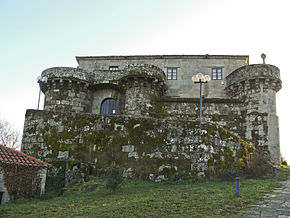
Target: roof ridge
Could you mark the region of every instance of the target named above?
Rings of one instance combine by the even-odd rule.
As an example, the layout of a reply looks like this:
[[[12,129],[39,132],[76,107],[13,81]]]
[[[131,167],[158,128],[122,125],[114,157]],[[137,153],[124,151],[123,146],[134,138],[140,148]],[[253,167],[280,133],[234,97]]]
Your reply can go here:
[[[204,54],[195,54],[197,55],[189,54],[172,54],[154,55],[150,55],[146,54],[148,55],[98,55],[80,56],[76,56],[74,57],[78,60],[77,61],[81,59],[109,59],[107,58],[116,59],[125,59],[130,58],[128,59],[137,58],[162,58],[160,59],[167,58],[211,58],[228,58],[232,59],[241,58],[249,58],[249,55],[228,55]]]
[[[0,143],[0,147],[1,147],[7,151],[9,151],[13,153],[18,155],[20,157],[22,156],[23,158],[23,156],[31,160],[37,162],[35,163],[43,164],[41,165],[49,167],[52,165],[50,164],[45,162],[38,159],[34,157],[24,153],[8,147],[1,144]],[[13,162],[16,163],[18,162]]]

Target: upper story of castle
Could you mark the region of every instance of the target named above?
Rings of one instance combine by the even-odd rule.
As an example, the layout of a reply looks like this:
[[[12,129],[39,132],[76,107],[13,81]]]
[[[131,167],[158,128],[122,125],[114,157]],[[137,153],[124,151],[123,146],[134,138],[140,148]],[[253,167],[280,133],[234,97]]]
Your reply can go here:
[[[118,79],[119,75],[120,74],[131,65],[152,65],[157,67],[163,71],[165,75],[164,83],[166,84],[167,89],[165,96],[171,97],[190,98],[199,97],[199,86],[193,84],[191,77],[199,73],[210,76],[211,81],[203,87],[203,96],[210,98],[223,98],[227,97],[225,89],[226,83],[226,77],[235,70],[243,66],[248,65],[249,61],[249,56],[245,55],[163,55],[149,55],[147,56],[78,56],[76,57],[78,64],[78,69],[94,74],[96,79],[103,80],[107,80]]]
[[[113,99],[120,107],[120,112],[130,114],[135,114],[138,110],[142,115],[142,111],[147,111],[151,106],[155,99],[161,98],[169,100],[199,98],[200,93],[200,86],[192,81],[192,77],[200,73],[210,78],[210,81],[202,86],[202,95],[208,99],[229,99],[233,98],[242,100],[248,105],[247,101],[258,102],[261,107],[261,111],[275,113],[275,93],[280,90],[281,86],[280,73],[279,68],[265,63],[249,65],[249,56],[211,55],[160,55],[156,56],[94,56],[76,57],[78,64],[78,68],[66,67],[55,67],[46,69],[42,72],[42,76],[47,78],[47,83],[40,83],[41,90],[45,93],[44,110],[59,110],[74,111],[92,113],[100,113],[103,102],[107,99]]]
[[[59,113],[82,113],[110,115],[165,117],[172,119],[189,115],[193,118],[198,114],[197,100],[201,92],[204,97],[206,105],[205,114],[210,115],[219,115],[228,116],[232,119],[233,114],[242,117],[246,130],[245,135],[248,139],[255,140],[257,145],[263,145],[273,148],[270,152],[278,164],[279,160],[279,149],[276,149],[279,144],[278,121],[276,114],[276,93],[281,89],[280,70],[276,66],[265,63],[265,55],[262,53],[263,63],[249,65],[249,56],[209,55],[173,55],[151,56],[96,56],[76,57],[78,64],[78,68],[66,67],[55,67],[44,70],[42,76],[48,78],[39,81],[40,88],[45,95],[44,110]],[[210,78],[209,82],[203,85],[200,92],[200,85],[193,82],[191,77],[201,73]]]

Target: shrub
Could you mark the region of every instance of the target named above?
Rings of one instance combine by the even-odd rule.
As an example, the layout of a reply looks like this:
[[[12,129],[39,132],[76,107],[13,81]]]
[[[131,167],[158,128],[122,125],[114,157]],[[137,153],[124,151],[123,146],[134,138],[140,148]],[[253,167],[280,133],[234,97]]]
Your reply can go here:
[[[221,180],[225,180],[228,181],[233,179],[238,176],[240,176],[240,171],[236,168],[232,167],[234,168],[226,169],[224,170],[219,173],[219,177]]]
[[[110,166],[106,171],[105,182],[105,187],[112,192],[116,191],[116,189],[120,186],[123,181],[123,168],[117,165],[113,162]]]
[[[256,178],[262,177],[270,174],[271,173],[272,173],[273,168],[273,164],[270,157],[269,153],[261,148],[256,148],[252,154],[250,156],[247,167],[245,169],[245,173],[247,177]]]
[[[282,157],[281,158],[281,164],[287,166],[288,165],[286,160]]]

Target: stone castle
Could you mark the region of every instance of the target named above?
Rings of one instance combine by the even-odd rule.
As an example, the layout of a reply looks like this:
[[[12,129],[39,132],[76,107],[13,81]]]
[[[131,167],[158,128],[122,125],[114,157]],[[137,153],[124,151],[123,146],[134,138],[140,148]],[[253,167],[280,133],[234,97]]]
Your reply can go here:
[[[55,67],[44,70],[41,75],[48,78],[47,82],[40,84],[41,90],[45,95],[44,110],[27,110],[25,120],[22,144],[22,150],[27,153],[50,163],[54,166],[54,174],[62,173],[65,185],[78,181],[86,180],[89,175],[100,172],[113,161],[125,168],[125,175],[146,178],[157,181],[165,180],[173,176],[186,177],[197,177],[215,174],[238,163],[242,165],[249,152],[249,146],[259,147],[268,152],[276,165],[280,163],[279,129],[275,98],[276,93],[281,89],[280,73],[278,67],[264,63],[249,65],[249,56],[211,55],[159,55],[155,56],[93,56],[77,57],[78,68],[64,67]],[[202,86],[203,110],[203,120],[199,120],[200,86],[192,82],[191,77],[199,73],[210,76],[211,80]]]

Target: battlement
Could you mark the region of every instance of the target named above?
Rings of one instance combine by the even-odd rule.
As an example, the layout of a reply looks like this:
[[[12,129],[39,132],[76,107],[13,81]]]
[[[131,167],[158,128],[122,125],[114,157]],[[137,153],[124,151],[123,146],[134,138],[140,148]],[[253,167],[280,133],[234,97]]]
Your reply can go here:
[[[281,89],[282,85],[280,78],[280,70],[276,66],[264,64],[257,64],[253,65],[248,65],[237,69],[226,77],[226,91],[229,96],[234,97],[240,95],[244,95],[248,94],[246,90],[256,90],[257,92],[264,91],[267,89],[271,89],[276,92],[277,92]]]
[[[122,77],[140,77],[155,78],[161,81],[164,81],[165,79],[165,74],[163,70],[156,66],[148,64],[128,64],[124,69],[125,75],[127,75]]]
[[[48,78],[47,83],[41,85],[41,89],[46,94],[44,105],[44,110],[62,111],[66,110],[77,112],[96,113],[94,107],[100,108],[100,102],[95,105],[96,98],[100,94],[95,94],[101,90],[105,90],[111,93],[108,97],[116,96],[120,102],[121,109],[118,111],[125,111],[121,108],[126,108],[127,113],[140,113],[141,105],[144,107],[149,104],[153,97],[160,96],[164,89],[165,74],[161,69],[153,65],[145,64],[129,64],[123,70],[106,71],[106,70],[90,72],[77,68],[63,67],[56,67],[47,69],[42,72],[42,76]],[[147,97],[141,98],[136,88]],[[139,104],[132,102],[129,104],[125,102],[130,101],[133,99]],[[126,98],[124,99],[125,95],[130,95],[130,98]],[[133,109],[130,105],[134,105]]]
[[[135,77],[154,78],[164,82],[165,76],[164,71],[159,68],[153,65],[145,64],[128,64],[124,69],[120,70],[98,70],[91,72],[86,71],[79,68],[65,67],[57,67],[49,68],[43,71],[41,75],[48,78],[48,80],[58,80],[56,79],[64,80],[68,80],[88,83],[92,85],[93,84],[97,84],[102,82],[100,81],[117,81],[123,79],[121,78]]]
[[[41,75],[44,77],[45,76],[49,78],[47,79],[54,78],[60,78],[64,79],[64,78],[82,81],[91,81],[93,78],[93,74],[85,71],[81,69],[77,68],[67,67],[51,67],[53,68],[49,68],[43,71]]]

